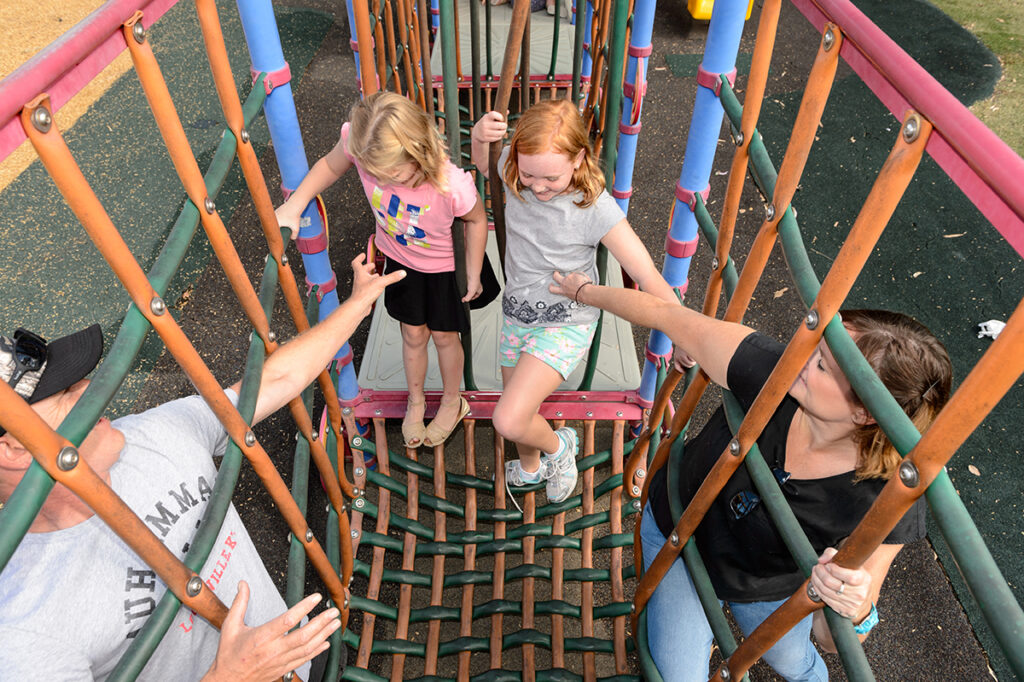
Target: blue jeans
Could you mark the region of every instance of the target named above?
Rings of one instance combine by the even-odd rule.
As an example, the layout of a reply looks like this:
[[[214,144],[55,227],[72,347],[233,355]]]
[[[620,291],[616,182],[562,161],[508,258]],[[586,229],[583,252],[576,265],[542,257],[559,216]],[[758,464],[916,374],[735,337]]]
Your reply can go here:
[[[676,560],[663,578],[646,606],[648,641],[650,652],[665,682],[705,682],[709,677],[709,665],[713,636],[688,570],[681,558]],[[810,639],[813,616],[807,616],[775,644],[763,657],[782,677],[790,681],[828,681],[828,674],[824,662]],[[786,600],[729,604],[733,617],[745,635],[750,633]],[[645,571],[667,540],[659,529],[648,504],[641,520],[641,537]]]

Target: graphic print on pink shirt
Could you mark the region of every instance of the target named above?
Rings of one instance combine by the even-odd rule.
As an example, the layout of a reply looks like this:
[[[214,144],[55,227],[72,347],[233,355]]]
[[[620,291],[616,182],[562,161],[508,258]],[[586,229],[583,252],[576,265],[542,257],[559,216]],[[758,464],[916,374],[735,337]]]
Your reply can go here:
[[[386,192],[380,187],[375,185],[372,191],[370,200],[378,225],[398,243],[403,246],[418,246],[422,248],[432,248],[430,243],[425,240],[426,233],[419,225],[420,220],[430,209],[429,204],[422,207],[404,203],[396,194]],[[387,200],[385,208],[385,196],[389,194]]]

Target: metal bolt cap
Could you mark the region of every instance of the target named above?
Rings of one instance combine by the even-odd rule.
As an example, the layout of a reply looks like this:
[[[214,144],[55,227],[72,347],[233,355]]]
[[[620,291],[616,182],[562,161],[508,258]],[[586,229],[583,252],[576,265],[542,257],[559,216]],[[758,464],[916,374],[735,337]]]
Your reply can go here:
[[[141,22],[136,22],[132,28],[132,35],[136,42],[140,44],[144,43],[146,35],[145,29]]]
[[[58,468],[64,471],[70,471],[76,467],[80,458],[77,449],[72,446],[65,446],[59,452],[56,460]]]
[[[251,447],[256,444],[256,437],[254,433],[250,430],[245,433],[244,438],[244,442],[246,446]]]
[[[150,309],[153,314],[159,316],[163,315],[166,311],[166,305],[160,296],[154,295],[150,302]]]
[[[808,329],[813,330],[818,326],[819,322],[819,315],[817,311],[812,309],[807,314],[805,318],[805,324]]]
[[[203,583],[200,577],[193,575],[188,581],[186,587],[186,593],[191,597],[197,596],[202,590]]]
[[[738,439],[735,438],[730,441],[728,448],[731,455],[737,456],[741,453],[742,447]]]
[[[40,132],[45,133],[49,131],[52,125],[52,117],[49,111],[44,107],[40,106],[35,109],[31,116],[31,121],[34,127]]]

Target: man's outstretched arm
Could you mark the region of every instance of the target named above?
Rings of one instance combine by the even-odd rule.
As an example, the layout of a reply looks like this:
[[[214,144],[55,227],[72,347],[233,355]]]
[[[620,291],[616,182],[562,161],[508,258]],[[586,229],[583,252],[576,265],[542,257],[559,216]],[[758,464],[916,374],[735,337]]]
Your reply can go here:
[[[386,286],[403,278],[406,273],[401,270],[382,276],[375,273],[373,264],[364,264],[365,256],[361,254],[352,261],[354,276],[352,294],[325,319],[281,346],[267,358],[263,371],[253,422],[255,424],[282,407],[295,397],[319,375],[359,325]],[[238,392],[241,383],[232,387]]]

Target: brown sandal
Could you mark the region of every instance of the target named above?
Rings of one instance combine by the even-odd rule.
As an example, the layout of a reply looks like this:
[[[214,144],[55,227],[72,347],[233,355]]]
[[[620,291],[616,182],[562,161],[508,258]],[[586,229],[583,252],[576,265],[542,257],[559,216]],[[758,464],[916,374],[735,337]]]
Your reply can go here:
[[[460,396],[461,403],[459,413],[454,422],[447,428],[439,425],[436,418],[426,427],[426,434],[422,443],[429,447],[434,447],[443,444],[463,419],[471,410],[469,403],[464,397]]]
[[[403,421],[402,426],[402,433],[405,444],[407,448],[415,449],[423,445],[427,430],[421,417],[418,421],[412,422]],[[416,405],[423,405],[425,409],[425,400],[416,402],[407,401],[407,412],[409,406]]]

